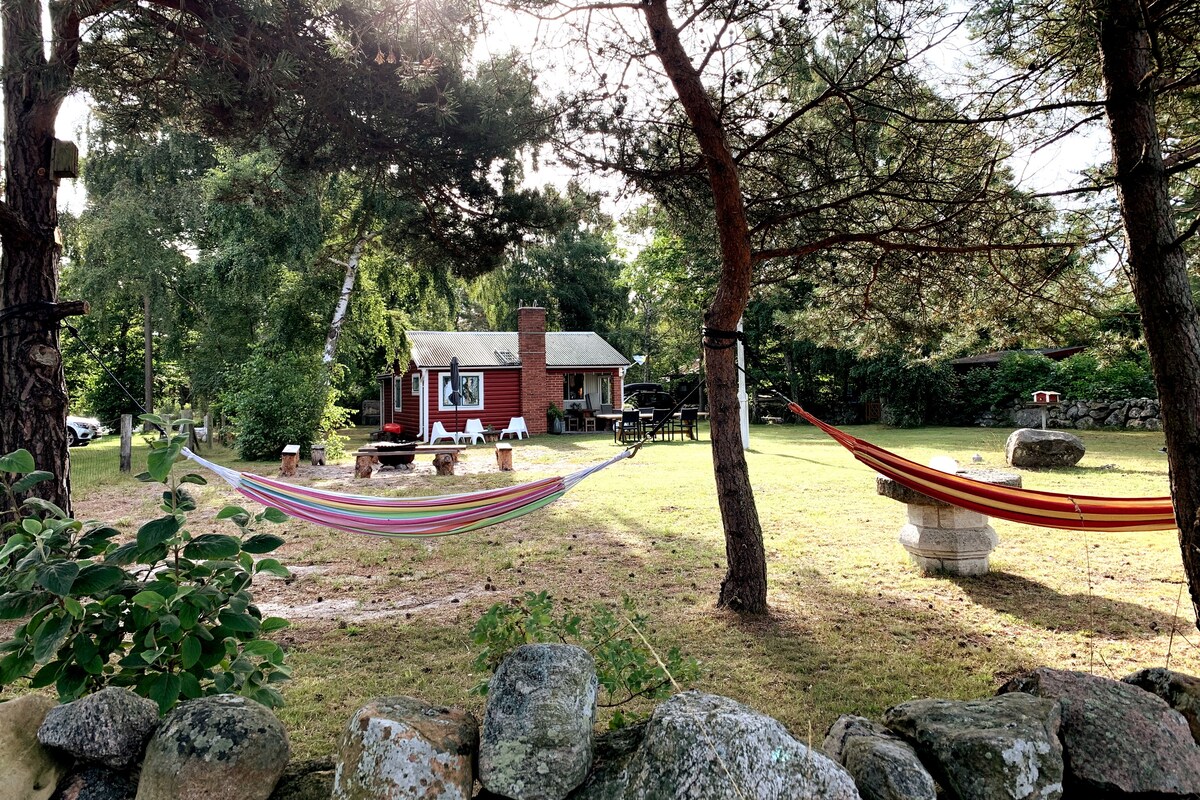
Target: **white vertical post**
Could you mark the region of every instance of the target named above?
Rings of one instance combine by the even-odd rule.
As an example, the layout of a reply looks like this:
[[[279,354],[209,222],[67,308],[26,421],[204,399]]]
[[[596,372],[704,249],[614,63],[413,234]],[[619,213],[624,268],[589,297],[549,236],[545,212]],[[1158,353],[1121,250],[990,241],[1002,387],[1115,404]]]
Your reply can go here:
[[[743,449],[749,449],[750,443],[749,408],[744,366],[745,362],[744,346],[740,338],[737,342],[738,386],[738,395],[740,414],[740,426]],[[740,319],[737,328],[740,334],[743,330],[743,323]]]

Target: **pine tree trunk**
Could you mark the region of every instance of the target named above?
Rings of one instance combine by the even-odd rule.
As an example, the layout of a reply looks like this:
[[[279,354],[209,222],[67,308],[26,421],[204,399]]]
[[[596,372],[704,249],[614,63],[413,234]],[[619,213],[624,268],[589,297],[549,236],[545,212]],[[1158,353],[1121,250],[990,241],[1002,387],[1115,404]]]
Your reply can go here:
[[[56,116],[65,92],[60,73],[44,56],[41,5],[37,0],[6,0],[0,7],[4,55],[5,163],[4,225],[0,245],[0,454],[20,448],[30,450],[38,468],[54,473],[57,479],[40,484],[34,492],[70,511],[69,455],[65,423],[67,398],[59,340],[57,261],[57,186],[48,172]]]
[[[716,295],[705,315],[705,326],[718,331],[735,331],[748,301],[751,275],[751,253],[747,221],[737,168],[720,122],[698,74],[685,51],[664,0],[645,0],[642,6],[657,54],[682,103],[705,159],[713,195],[716,223],[722,254],[722,269]],[[717,494],[726,539],[727,569],[718,600],[720,606],[744,613],[761,613],[767,610],[767,577],[763,538],[741,440],[736,350],[729,339],[709,338],[704,359],[710,399],[710,423]]]
[[[1100,51],[1116,182],[1127,243],[1134,295],[1141,311],[1145,337],[1155,377],[1166,440],[1171,489],[1179,531],[1179,541],[1193,607],[1200,627],[1200,432],[1200,330],[1188,276],[1186,260],[1174,226],[1152,90],[1156,71],[1145,6],[1136,0],[1107,0],[1100,4]]]

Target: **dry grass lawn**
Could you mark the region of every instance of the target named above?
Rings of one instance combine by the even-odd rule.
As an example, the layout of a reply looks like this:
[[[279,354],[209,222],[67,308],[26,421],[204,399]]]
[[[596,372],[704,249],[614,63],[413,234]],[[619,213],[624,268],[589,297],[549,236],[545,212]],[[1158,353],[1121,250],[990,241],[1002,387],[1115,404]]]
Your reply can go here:
[[[332,753],[342,726],[357,707],[376,694],[407,694],[481,711],[481,698],[470,696],[471,626],[490,604],[543,588],[573,607],[633,596],[655,622],[649,635],[657,647],[677,645],[703,662],[698,688],[729,695],[779,718],[799,736],[819,739],[835,716],[851,711],[875,717],[892,704],[918,696],[967,697],[987,695],[1012,673],[1044,664],[1119,677],[1140,667],[1165,665],[1200,674],[1200,652],[1186,596],[1175,533],[1083,534],[995,522],[1002,541],[986,578],[924,577],[912,567],[897,540],[903,507],[874,494],[874,475],[810,426],[755,427],[748,459],[769,556],[771,615],[751,622],[713,608],[725,561],[708,441],[659,443],[589,479],[549,509],[480,532],[438,540],[399,542],[352,535],[291,521],[281,527],[288,542],[277,555],[295,571],[292,580],[263,579],[256,587],[261,607],[294,620],[281,634],[297,676],[284,690],[289,705],[281,711],[299,756]],[[370,481],[354,481],[350,464],[302,469],[298,481],[343,490],[419,495],[485,488],[571,471],[615,453],[610,435],[539,436],[514,445],[517,473],[497,473],[490,445],[467,450],[459,477],[437,478],[424,456],[416,473],[382,472]],[[1077,468],[1024,474],[1026,487],[1105,495],[1163,495],[1168,489],[1160,434],[1087,432],[1088,454]],[[1003,466],[1004,431],[973,429],[890,430],[865,426],[853,432],[921,462],[946,453],[967,464],[979,452],[988,466]],[[156,511],[158,488],[109,478],[84,484],[78,516],[114,521],[132,532]],[[204,489],[192,533],[223,529],[213,518],[224,502],[240,502],[228,486],[213,484]],[[238,465],[224,452],[219,460],[271,474],[274,465]]]

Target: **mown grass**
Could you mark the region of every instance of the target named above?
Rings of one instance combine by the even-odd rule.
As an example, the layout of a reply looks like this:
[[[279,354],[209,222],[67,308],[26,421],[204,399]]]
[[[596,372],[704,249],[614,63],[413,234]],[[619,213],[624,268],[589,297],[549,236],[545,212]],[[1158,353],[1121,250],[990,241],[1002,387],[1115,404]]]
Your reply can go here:
[[[331,753],[346,719],[368,698],[383,694],[408,694],[481,711],[482,700],[467,693],[481,676],[471,674],[470,628],[489,605],[542,589],[578,608],[631,595],[651,617],[650,639],[657,648],[677,646],[703,663],[697,687],[731,696],[782,719],[799,737],[819,739],[837,714],[853,712],[875,717],[892,704],[918,696],[967,697],[987,695],[1014,672],[1044,664],[1119,677],[1139,667],[1165,665],[1196,673],[1200,663],[1186,597],[1179,605],[1183,579],[1175,533],[1083,534],[993,522],[1003,542],[993,555],[991,574],[980,578],[925,577],[914,568],[896,540],[904,507],[874,494],[874,475],[810,426],[754,427],[748,460],[768,553],[771,615],[750,621],[713,608],[724,569],[724,548],[708,441],[659,443],[583,482],[561,501],[541,512],[476,533],[436,540],[397,542],[354,536],[291,521],[285,525],[284,563],[306,566],[292,583],[266,582],[259,589],[262,600],[294,609],[295,625],[281,634],[295,671],[282,712],[298,755]],[[1023,473],[1026,487],[1105,495],[1160,495],[1168,492],[1160,434],[1086,432],[1089,453],[1076,469]],[[421,495],[488,487],[570,471],[616,453],[610,436],[538,437],[516,445],[517,473],[482,472],[445,478],[419,473],[355,484],[348,468],[310,481],[356,491]],[[921,462],[945,453],[967,464],[979,452],[986,466],[1003,466],[1004,431],[973,429],[890,430],[871,426],[853,432]],[[131,483],[80,491],[80,504],[95,517],[103,508],[123,515],[130,528],[153,514],[154,488]],[[206,488],[196,527],[202,530],[231,492],[215,485]],[[490,447],[467,451],[467,464],[491,461]],[[377,620],[359,620],[374,609],[385,611]]]

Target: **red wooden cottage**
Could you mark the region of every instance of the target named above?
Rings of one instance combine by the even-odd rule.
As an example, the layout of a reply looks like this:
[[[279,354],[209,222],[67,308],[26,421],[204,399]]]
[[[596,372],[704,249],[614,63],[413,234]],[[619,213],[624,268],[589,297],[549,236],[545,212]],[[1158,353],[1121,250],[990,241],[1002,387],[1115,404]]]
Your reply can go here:
[[[620,408],[622,401],[622,379],[630,362],[598,334],[591,332],[546,332],[546,310],[537,306],[518,309],[518,332],[452,332],[406,331],[411,350],[407,366],[398,358],[402,371],[380,375],[381,424],[400,422],[406,435],[427,441],[433,422],[441,421],[447,430],[455,431],[455,407],[450,401],[450,360],[457,356],[462,384],[457,430],[461,430],[468,418],[480,418],[485,426],[504,428],[512,417],[523,416],[532,435],[547,432],[547,408],[551,403],[562,409],[585,408],[590,398],[593,410],[600,411],[602,405]]]

